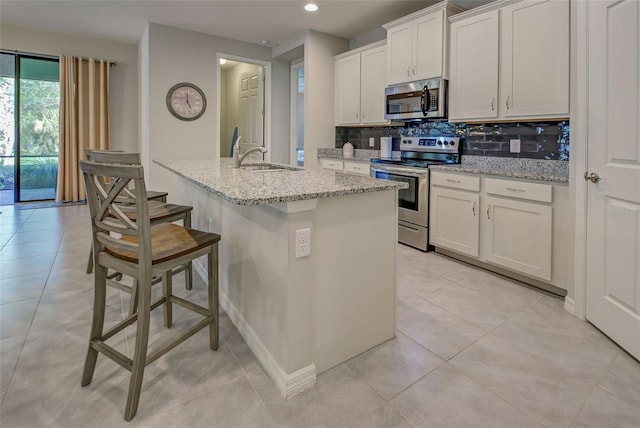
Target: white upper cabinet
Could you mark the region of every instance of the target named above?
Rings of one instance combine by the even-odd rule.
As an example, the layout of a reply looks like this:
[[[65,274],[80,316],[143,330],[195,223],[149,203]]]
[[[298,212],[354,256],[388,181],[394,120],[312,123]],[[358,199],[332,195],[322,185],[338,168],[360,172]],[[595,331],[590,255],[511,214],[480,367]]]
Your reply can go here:
[[[448,77],[448,61],[447,57],[448,47],[448,17],[464,10],[455,4],[444,1],[433,6],[384,25],[387,30],[387,84],[395,84],[431,78]]]
[[[497,9],[491,4],[477,10],[459,15],[451,19],[450,103],[449,118],[453,121],[493,119],[504,120],[554,118],[566,118],[569,114],[569,31],[570,27],[569,10],[569,0],[523,0]]]
[[[498,94],[499,12],[495,10],[457,22],[451,23],[451,51],[449,101],[449,119],[494,119],[498,117]]]
[[[336,125],[358,125],[389,124],[384,118],[384,91],[386,84],[385,68],[386,58],[386,49],[383,41],[351,52],[336,56],[335,63],[335,84],[336,90],[335,119]]]
[[[336,60],[335,66],[336,104],[336,124],[360,124],[360,98],[361,94],[360,81],[361,64],[360,61],[360,54],[354,54],[347,57]]]
[[[535,1],[527,0],[504,8],[500,9],[501,35],[501,97],[504,108],[503,113],[506,118],[529,116],[567,116],[569,112],[569,49],[570,45],[569,34],[570,27],[569,0],[541,0]]]
[[[389,123],[384,119],[385,109],[386,63],[386,46],[371,49],[361,52],[361,124]]]

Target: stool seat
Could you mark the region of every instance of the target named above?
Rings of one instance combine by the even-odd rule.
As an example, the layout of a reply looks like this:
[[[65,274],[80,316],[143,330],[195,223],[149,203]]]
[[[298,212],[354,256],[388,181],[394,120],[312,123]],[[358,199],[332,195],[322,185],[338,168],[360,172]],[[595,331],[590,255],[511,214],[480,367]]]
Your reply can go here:
[[[182,227],[171,223],[161,223],[151,227],[151,259],[152,265],[157,264],[183,256],[216,243],[221,239],[220,235]],[[138,253],[114,248],[107,245],[105,250],[108,254],[126,261],[134,263],[138,263]],[[120,238],[124,241],[138,244],[138,239],[134,236],[127,236]]]

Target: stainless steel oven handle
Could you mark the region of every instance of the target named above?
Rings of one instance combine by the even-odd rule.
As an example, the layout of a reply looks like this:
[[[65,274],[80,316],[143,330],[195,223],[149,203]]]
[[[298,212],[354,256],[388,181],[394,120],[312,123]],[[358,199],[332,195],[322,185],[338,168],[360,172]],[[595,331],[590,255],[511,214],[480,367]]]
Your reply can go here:
[[[396,173],[397,175],[401,175],[420,178],[425,176],[428,174],[428,170],[425,168],[424,172],[420,171],[411,171],[404,168],[392,167],[371,167],[371,171],[376,172]]]

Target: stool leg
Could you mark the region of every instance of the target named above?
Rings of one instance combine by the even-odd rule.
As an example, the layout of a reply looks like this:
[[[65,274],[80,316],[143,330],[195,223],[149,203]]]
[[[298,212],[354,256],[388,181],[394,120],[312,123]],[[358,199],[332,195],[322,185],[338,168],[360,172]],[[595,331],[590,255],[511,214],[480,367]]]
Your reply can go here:
[[[94,277],[94,306],[91,330],[89,347],[86,358],[82,378],[81,385],[84,386],[90,384],[94,373],[98,355],[98,351],[92,347],[92,341],[102,339],[104,322],[106,298],[106,281],[107,269],[102,266],[96,266]]]
[[[133,279],[130,301],[129,306],[129,316],[133,315],[137,309],[138,301],[138,282],[137,277]]]
[[[137,312],[138,314],[136,336],[130,382],[125,411],[125,421],[131,421],[137,411],[146,361],[147,353],[150,318],[151,282],[150,275],[147,277],[140,278],[138,282],[138,295],[139,293]]]
[[[166,328],[170,328],[172,325],[172,305],[171,301],[172,291],[172,272],[170,271],[162,273],[163,293],[165,300],[163,311],[164,319],[164,324]]]
[[[192,276],[193,278],[192,271],[193,264],[190,260],[185,270],[185,286],[187,290],[191,290],[193,287]],[[191,228],[191,212],[187,212],[184,221],[183,225],[187,228]]]
[[[210,349],[217,350],[219,343],[219,323],[218,300],[218,247],[217,243],[213,245],[212,250],[208,255],[207,260],[208,258],[208,297],[209,309],[212,315],[212,320],[209,327],[210,343]]]
[[[92,273],[93,269],[93,261],[94,263],[93,256],[94,256],[93,251],[93,244],[90,249],[89,256],[87,264],[86,273],[88,274]]]

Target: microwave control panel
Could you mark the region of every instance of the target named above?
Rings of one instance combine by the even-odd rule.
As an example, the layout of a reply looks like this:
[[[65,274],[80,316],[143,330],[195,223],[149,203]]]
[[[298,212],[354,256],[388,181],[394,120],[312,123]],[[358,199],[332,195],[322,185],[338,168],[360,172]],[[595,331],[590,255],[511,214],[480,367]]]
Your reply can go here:
[[[400,151],[426,151],[452,153],[459,153],[460,137],[402,137],[400,143]]]

